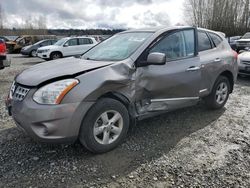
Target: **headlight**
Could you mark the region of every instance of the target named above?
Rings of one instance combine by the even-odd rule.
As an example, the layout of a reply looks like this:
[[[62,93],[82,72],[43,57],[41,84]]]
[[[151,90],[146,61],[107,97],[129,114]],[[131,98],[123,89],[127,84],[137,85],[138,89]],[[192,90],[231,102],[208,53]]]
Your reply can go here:
[[[72,88],[76,86],[79,82],[77,79],[64,79],[66,80],[57,81],[50,84],[44,86],[37,90],[33,96],[33,100],[40,104],[60,104],[60,103],[64,97]]]
[[[45,53],[49,51],[49,49],[44,49],[46,50],[42,50],[42,53]]]

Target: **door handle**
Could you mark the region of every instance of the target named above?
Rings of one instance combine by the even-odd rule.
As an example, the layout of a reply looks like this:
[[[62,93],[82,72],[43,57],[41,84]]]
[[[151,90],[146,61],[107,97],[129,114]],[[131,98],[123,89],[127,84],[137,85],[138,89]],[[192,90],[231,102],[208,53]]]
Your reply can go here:
[[[195,71],[200,70],[200,67],[196,66],[192,66],[187,69],[185,70],[188,71]]]
[[[216,58],[215,60],[214,58],[214,62],[220,62],[222,60],[220,58]]]

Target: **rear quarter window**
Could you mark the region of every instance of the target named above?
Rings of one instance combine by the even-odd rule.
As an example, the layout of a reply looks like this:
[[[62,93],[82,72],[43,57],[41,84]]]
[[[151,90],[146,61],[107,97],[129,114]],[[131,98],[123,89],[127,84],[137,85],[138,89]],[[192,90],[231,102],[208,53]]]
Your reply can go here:
[[[210,36],[212,40],[216,47],[220,44],[222,43],[223,39],[219,36],[218,35],[213,33],[209,33]]]
[[[93,41],[91,39],[87,38],[79,38],[79,45],[92,44],[93,44]]]
[[[210,40],[208,36],[205,32],[199,31],[198,32],[198,48],[199,52],[208,50],[212,49],[212,46]]]

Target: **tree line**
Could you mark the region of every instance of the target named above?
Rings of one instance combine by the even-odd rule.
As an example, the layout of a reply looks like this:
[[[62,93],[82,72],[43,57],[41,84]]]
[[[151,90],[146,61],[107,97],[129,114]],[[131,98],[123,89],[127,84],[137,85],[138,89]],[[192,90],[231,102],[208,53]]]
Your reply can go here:
[[[47,29],[47,21],[45,16],[32,17],[30,16],[27,18],[23,20],[22,24],[17,26],[17,27],[12,28],[8,28],[4,27],[4,22],[8,23],[7,22],[8,18],[3,9],[0,2],[0,36],[5,35],[11,35],[15,36],[26,35],[56,35],[67,36],[78,35],[76,36],[83,35],[112,35],[119,32],[124,31],[121,29]]]
[[[186,0],[184,3],[184,14],[185,20],[188,24],[206,28],[218,31],[224,32],[227,36],[242,35],[250,30],[250,12],[249,8],[250,4],[249,0]]]
[[[44,29],[28,29],[22,28],[24,29],[18,29],[15,28],[11,29],[0,29],[0,36],[12,36],[31,35],[48,35],[67,36],[74,36],[93,35],[113,35],[119,32],[124,31],[123,29]]]

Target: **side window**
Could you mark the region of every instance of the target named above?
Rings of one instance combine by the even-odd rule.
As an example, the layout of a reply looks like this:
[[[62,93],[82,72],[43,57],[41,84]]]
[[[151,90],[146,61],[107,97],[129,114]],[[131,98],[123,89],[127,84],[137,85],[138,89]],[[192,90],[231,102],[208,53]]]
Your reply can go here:
[[[79,45],[91,44],[94,42],[90,39],[86,38],[79,38]]]
[[[198,31],[198,50],[199,52],[202,51],[208,50],[212,48],[211,43],[206,33],[204,32]]]
[[[93,44],[93,40],[92,39],[88,39],[89,43],[89,44]]]
[[[215,45],[216,46],[217,46],[223,41],[221,37],[220,38],[217,34],[211,33],[209,33],[210,36]]]
[[[169,35],[160,40],[150,51],[149,53],[156,52],[165,53],[166,55],[167,60],[172,60],[185,57],[192,56],[194,55],[194,30],[186,30],[184,31],[179,31]]]
[[[51,40],[50,42],[52,45],[58,41],[56,40]]]
[[[40,46],[45,46],[50,45],[50,41],[45,41],[41,43]]]
[[[65,44],[68,44],[68,46],[76,46],[77,44],[77,39],[72,39],[68,40]]]

